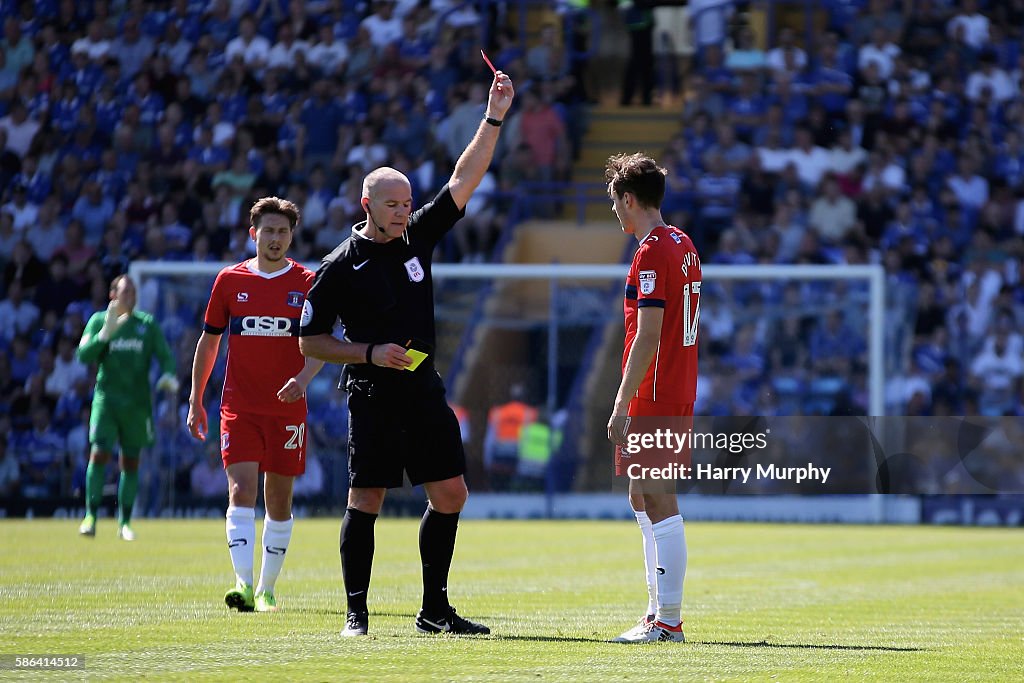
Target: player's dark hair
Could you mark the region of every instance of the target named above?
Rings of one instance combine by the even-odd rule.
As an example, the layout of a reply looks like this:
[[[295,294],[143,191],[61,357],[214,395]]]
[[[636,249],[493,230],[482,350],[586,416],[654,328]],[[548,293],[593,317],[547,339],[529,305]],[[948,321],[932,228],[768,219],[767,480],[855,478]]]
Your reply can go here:
[[[641,153],[621,154],[610,157],[606,163],[605,176],[609,189],[620,200],[626,192],[632,192],[642,208],[659,209],[665,193],[667,170],[661,167],[651,158]]]
[[[291,201],[273,196],[261,198],[255,202],[250,211],[250,225],[255,228],[260,228],[259,221],[262,216],[270,214],[277,214],[285,216],[289,221],[291,229],[294,229],[300,220],[300,212],[297,206]]]

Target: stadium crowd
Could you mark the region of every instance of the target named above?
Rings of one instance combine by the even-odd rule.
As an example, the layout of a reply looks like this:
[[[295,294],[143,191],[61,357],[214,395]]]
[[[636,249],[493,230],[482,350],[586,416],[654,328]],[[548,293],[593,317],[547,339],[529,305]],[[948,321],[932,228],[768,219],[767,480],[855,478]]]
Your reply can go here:
[[[314,261],[341,241],[360,217],[359,184],[367,170],[386,163],[408,174],[417,204],[432,196],[449,177],[456,154],[467,145],[483,113],[486,90],[480,83],[479,34],[481,19],[494,20],[454,1],[306,2],[302,0],[131,2],[27,0],[2,4],[0,52],[0,296],[0,450],[0,490],[42,497],[81,489],[92,376],[73,356],[85,319],[106,305],[106,284],[136,259],[184,261],[239,261],[252,253],[247,231],[248,206],[261,195],[287,196],[301,206],[303,226],[292,249],[293,258]],[[553,39],[525,49],[503,33],[490,53],[496,66],[529,80],[521,109],[507,123],[499,158],[441,255],[448,260],[482,261],[489,257],[502,216],[501,192],[521,181],[563,178],[580,118],[571,114],[580,101],[566,51]],[[160,405],[157,423],[174,437],[157,445],[156,462],[174,472],[181,493],[204,490],[203,449],[173,427],[181,421],[175,406]],[[162,320],[185,378],[201,311],[193,302],[184,302]],[[331,433],[336,417],[312,436],[336,449],[342,435]]]
[[[481,26],[499,27],[493,5],[463,5],[455,0],[326,0],[20,1],[1,4],[0,69],[0,494],[45,497],[82,488],[92,376],[73,356],[85,319],[107,305],[107,284],[134,259],[237,261],[249,254],[247,207],[260,195],[281,195],[297,202],[304,216],[292,255],[314,261],[344,238],[360,217],[359,181],[367,169],[386,163],[407,173],[419,204],[449,177],[454,153],[464,148],[482,114],[485,92],[478,86]],[[909,323],[888,325],[887,410],[905,415],[1022,413],[1024,289],[1018,272],[1024,244],[1024,2],[827,0],[827,29],[808,43],[801,32],[782,27],[767,51],[757,47],[748,26],[732,26],[701,46],[687,75],[681,130],[660,156],[671,171],[665,209],[677,225],[690,227],[706,263],[883,263],[887,271],[890,315]],[[866,324],[858,286],[708,286],[702,313],[702,361],[698,411],[708,414],[864,412]],[[511,32],[490,30],[493,63],[526,83],[492,169],[440,256],[448,260],[487,261],[509,203],[502,198],[523,181],[564,180],[583,133],[579,112],[586,102],[577,66],[554,32],[522,47]],[[157,418],[175,438],[158,443],[155,463],[173,470],[181,492],[206,490],[208,454],[184,432],[178,406],[160,404]],[[200,312],[185,305],[162,322],[186,378]],[[325,447],[339,439],[337,419],[313,434]],[[339,400],[334,391],[310,402],[315,424],[318,404]]]
[[[886,404],[888,415],[1022,415],[1024,292],[1019,265],[1024,251],[1024,53],[1021,48],[1024,2],[831,0],[821,3],[812,42],[802,40],[804,27],[781,26],[772,49],[757,49],[748,26],[737,26],[735,43],[699,41],[699,67],[690,75],[682,130],[662,154],[671,171],[668,210],[677,224],[693,226],[692,235],[709,263],[883,264],[887,273]],[[702,311],[703,387],[698,393],[698,414],[861,413],[865,410],[866,293],[858,287],[791,283],[775,287],[707,287]],[[725,3],[700,3],[720,6],[697,23],[700,30],[724,36]]]

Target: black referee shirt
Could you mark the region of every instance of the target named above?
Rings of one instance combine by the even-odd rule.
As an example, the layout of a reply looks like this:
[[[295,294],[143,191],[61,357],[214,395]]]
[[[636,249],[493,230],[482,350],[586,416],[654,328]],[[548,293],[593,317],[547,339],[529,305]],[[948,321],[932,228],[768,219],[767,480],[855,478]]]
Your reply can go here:
[[[346,339],[353,342],[380,344],[393,343],[418,349],[430,354],[415,372],[381,368],[364,363],[350,365],[347,370],[353,378],[376,380],[401,380],[400,376],[434,375],[435,320],[431,268],[432,254],[436,244],[465,213],[456,206],[446,185],[431,202],[411,214],[407,229],[409,244],[402,237],[380,244],[354,233],[323,259],[307,298],[301,321],[300,336],[331,334],[337,320],[344,325]]]

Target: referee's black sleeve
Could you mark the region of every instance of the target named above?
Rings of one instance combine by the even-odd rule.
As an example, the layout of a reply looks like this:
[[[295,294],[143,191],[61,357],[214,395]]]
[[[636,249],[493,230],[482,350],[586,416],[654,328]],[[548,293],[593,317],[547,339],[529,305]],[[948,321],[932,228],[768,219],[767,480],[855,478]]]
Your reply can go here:
[[[410,217],[409,228],[411,236],[418,240],[423,240],[435,245],[465,214],[465,208],[459,210],[446,184],[438,193],[433,200],[419,209]]]
[[[331,334],[335,323],[341,312],[341,307],[345,293],[338,270],[341,264],[332,261],[322,264],[304,303],[300,323],[299,336],[313,336],[321,334]]]

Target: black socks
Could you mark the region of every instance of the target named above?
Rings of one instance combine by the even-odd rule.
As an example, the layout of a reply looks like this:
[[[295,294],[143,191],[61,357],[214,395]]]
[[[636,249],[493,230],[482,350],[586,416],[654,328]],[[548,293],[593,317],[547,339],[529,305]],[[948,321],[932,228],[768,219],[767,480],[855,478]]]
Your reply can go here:
[[[362,512],[353,508],[348,508],[341,527],[340,536],[340,550],[343,579],[347,596],[348,611],[363,612],[367,611],[367,593],[370,581],[374,548],[374,525],[377,515]]]
[[[446,613],[449,608],[447,593],[448,576],[454,552],[459,517],[459,513],[444,514],[432,509],[428,506],[420,524],[419,543],[423,573],[423,609],[430,614]]]

